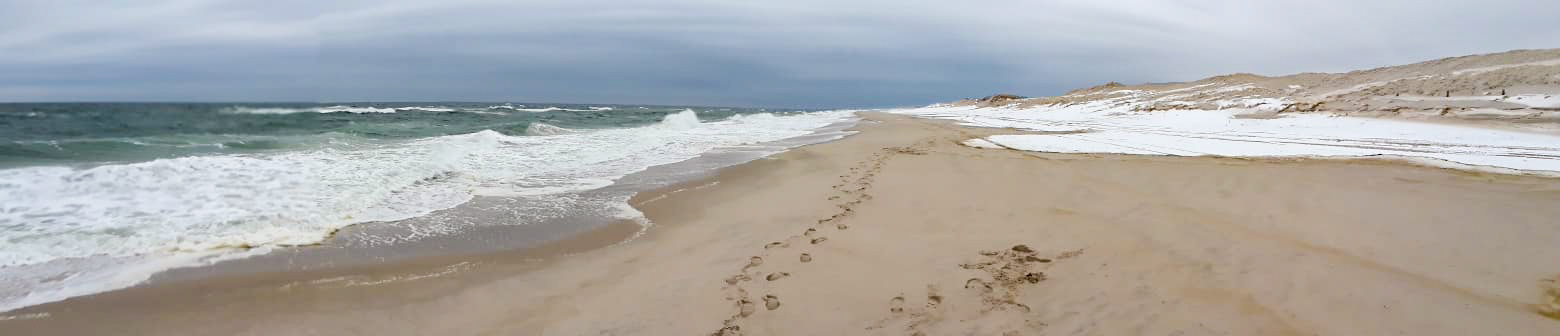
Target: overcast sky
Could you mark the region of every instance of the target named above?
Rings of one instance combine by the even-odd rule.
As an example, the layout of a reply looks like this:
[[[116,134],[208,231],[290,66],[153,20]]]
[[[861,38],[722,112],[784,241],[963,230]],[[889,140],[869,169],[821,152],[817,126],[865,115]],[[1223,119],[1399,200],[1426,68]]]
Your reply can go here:
[[[919,1],[785,0],[521,0],[312,1],[150,0],[122,1],[0,0],[0,101],[477,101],[619,103],[794,107],[908,106],[1004,92],[1044,96],[1111,81],[1132,83],[1191,80],[1235,71],[1277,75],[1308,71],[1337,72],[1469,54],[1560,46],[1560,0],[1310,0]]]

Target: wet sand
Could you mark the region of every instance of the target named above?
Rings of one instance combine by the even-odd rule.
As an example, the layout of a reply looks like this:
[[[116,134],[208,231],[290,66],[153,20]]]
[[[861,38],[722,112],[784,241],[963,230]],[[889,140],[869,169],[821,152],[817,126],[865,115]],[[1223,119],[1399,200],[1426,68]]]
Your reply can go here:
[[[944,122],[869,114],[877,122],[860,125],[861,133],[839,141],[808,146],[724,170],[709,178],[639,194],[631,202],[656,224],[636,239],[617,244],[628,230],[625,223],[552,244],[552,249],[452,256],[333,270],[329,273],[289,272],[220,277],[133,288],[5,313],[27,317],[0,321],[0,334],[389,335],[686,335],[721,333],[755,335],[1131,334],[1338,335],[1554,335],[1560,320],[1545,316],[1546,288],[1560,271],[1560,180],[1464,172],[1381,161],[1235,159],[1046,154],[963,147],[960,140],[1009,131],[957,127]]]

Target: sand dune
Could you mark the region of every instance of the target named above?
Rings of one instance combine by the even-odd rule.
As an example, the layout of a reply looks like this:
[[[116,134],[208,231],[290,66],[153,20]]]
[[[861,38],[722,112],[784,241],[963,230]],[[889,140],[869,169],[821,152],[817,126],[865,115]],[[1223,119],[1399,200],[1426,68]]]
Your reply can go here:
[[[1510,122],[1560,122],[1560,49],[1511,51],[1502,53],[1456,57],[1405,65],[1342,73],[1306,73],[1275,77],[1246,74],[1218,76],[1190,82],[1136,85],[1113,83],[1069,92],[1063,96],[1023,99],[995,96],[985,99],[960,101],[945,106],[1009,107],[1014,108],[1076,106],[1139,111],[1245,109],[1248,117],[1270,117],[1281,114],[1301,113],[1422,119],[1495,120]]]

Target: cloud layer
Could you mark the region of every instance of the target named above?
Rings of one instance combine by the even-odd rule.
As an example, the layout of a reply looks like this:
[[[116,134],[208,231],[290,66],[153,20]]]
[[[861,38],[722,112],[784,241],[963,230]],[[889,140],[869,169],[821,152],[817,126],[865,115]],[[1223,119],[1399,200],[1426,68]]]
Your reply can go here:
[[[1275,75],[1306,71],[1340,71],[1511,49],[1560,47],[1560,25],[1550,23],[1560,4],[1549,0],[1458,1],[1443,3],[1392,0],[1372,1],[1140,1],[844,1],[606,0],[300,1],[161,0],[111,2],[22,0],[0,3],[0,101],[518,101],[821,107],[905,106],[1004,92],[1043,96],[1108,81],[1145,82],[1188,80],[1236,71]]]

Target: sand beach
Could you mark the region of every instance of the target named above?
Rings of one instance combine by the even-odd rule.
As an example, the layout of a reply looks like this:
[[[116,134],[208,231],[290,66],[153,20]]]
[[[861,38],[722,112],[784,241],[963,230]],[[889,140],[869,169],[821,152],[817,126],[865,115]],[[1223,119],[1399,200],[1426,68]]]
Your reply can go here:
[[[529,251],[452,256],[343,270],[218,277],[145,286],[12,311],[0,325],[5,334],[279,334],[668,335],[713,334],[771,335],[906,334],[1053,335],[1130,334],[1338,335],[1389,334],[1446,335],[1549,335],[1560,321],[1546,316],[1560,251],[1552,242],[1560,233],[1560,181],[1545,177],[1482,173],[1380,160],[1264,159],[1041,153],[965,146],[963,140],[1017,131],[957,126],[950,122],[866,112],[856,134],[837,141],[811,145],[719,171],[715,176],[639,194],[630,202],[655,224],[636,238],[620,243],[623,233],[605,229]]]

